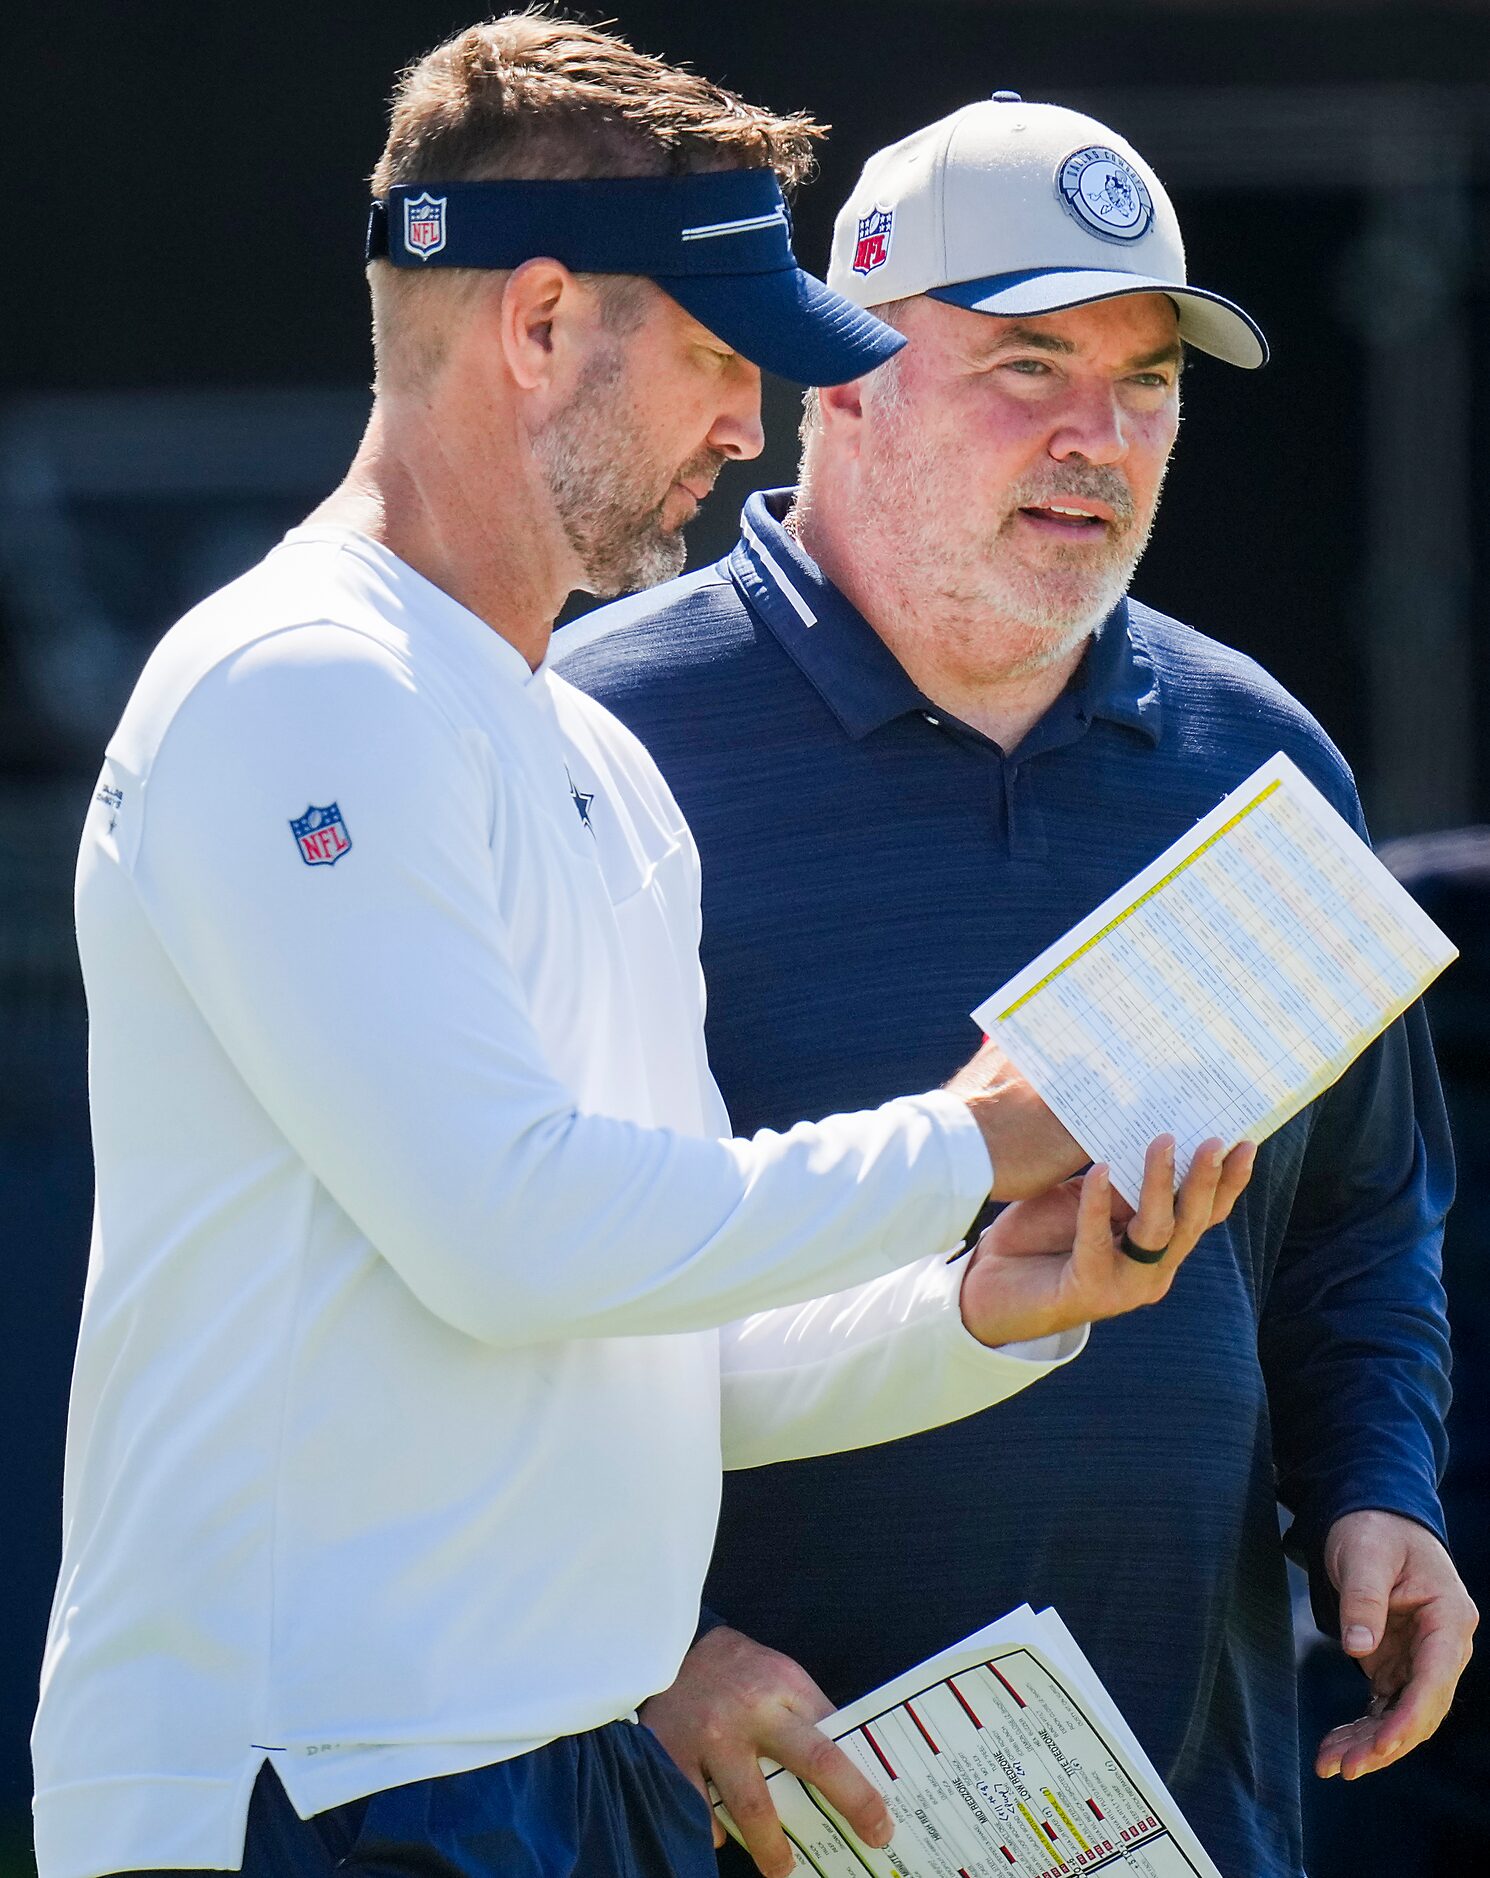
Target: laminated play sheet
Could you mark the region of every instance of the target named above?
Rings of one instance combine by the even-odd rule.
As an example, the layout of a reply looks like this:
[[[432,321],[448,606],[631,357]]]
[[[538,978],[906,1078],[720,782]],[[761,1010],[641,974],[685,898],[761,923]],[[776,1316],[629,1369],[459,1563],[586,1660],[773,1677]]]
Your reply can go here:
[[[865,1846],[817,1793],[787,1771],[766,1763],[767,1783],[801,1873],[829,1878],[1039,1878],[1100,1871],[1150,1878],[1221,1878],[1075,1641],[1052,1609],[1037,1613],[1026,1605],[824,1721],[821,1725],[884,1795],[896,1827],[891,1845],[882,1851]],[[731,1832],[734,1824],[720,1803],[719,1816]]]
[[[1262,1140],[1333,1083],[1378,1034],[1410,1005],[1456,955],[1456,949],[1296,766],[1280,752],[1257,770],[1188,833],[982,1004],[972,1015],[1026,1076],[1094,1161],[1108,1162],[1117,1192],[1136,1206],[1145,1149],[1154,1136],[1175,1132],[1180,1177],[1202,1140]]]

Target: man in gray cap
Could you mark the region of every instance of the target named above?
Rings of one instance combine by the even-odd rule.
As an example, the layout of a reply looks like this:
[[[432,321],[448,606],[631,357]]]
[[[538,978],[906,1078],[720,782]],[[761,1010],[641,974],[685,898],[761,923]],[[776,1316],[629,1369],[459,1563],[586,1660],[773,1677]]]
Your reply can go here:
[[[1149,164],[1111,129],[1074,112],[1000,92],[874,155],[836,223],[830,284],[899,328],[907,347],[864,379],[808,396],[800,486],[751,498],[737,549],[716,567],[615,607],[576,630],[563,669],[639,732],[670,782],[702,852],[710,1057],[738,1128],[866,1102],[949,1070],[965,1051],[967,1011],[1281,748],[1359,826],[1350,772],[1319,725],[1251,660],[1124,597],[1148,536],[1176,430],[1185,350],[1255,368],[1267,357],[1257,325],[1229,300],[1189,285],[1174,208]],[[1287,1548],[1310,1568],[1318,1610],[1371,1678],[1371,1713],[1326,1737],[1316,1766],[1352,1779],[1393,1762],[1437,1727],[1467,1656],[1476,1614],[1445,1549],[1438,1495],[1448,1374],[1438,1250],[1452,1164],[1430,1045],[1414,1009],[1321,1098],[1264,1145],[1245,1199],[1200,1245],[1162,1313],[1140,1313],[1095,1333],[1087,1357],[1030,1395],[908,1442],[731,1477],[701,1635],[675,1685],[646,1715],[689,1773],[714,1780],[767,1874],[792,1869],[754,1765],[757,1752],[803,1765],[869,1838],[885,1834],[879,1807],[826,1741],[804,1751],[800,1726],[1023,1600],[1053,1603],[1072,1626],[1222,1870],[1244,1878],[1296,1878],[1302,1872],[1291,1627],[1275,1501],[1294,1515]]]

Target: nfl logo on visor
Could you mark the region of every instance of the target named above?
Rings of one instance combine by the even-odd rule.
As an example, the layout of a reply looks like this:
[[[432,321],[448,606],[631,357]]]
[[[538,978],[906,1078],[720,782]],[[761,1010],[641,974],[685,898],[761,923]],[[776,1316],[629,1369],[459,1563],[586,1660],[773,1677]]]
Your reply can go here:
[[[406,249],[423,260],[444,248],[446,236],[445,221],[447,197],[434,198],[426,191],[417,197],[404,199],[404,241]]]
[[[350,850],[352,843],[338,805],[334,803],[323,807],[309,806],[301,818],[291,818],[290,825],[297,842],[302,859],[307,866],[332,865]]]
[[[854,271],[866,275],[885,264],[888,260],[893,223],[893,210],[877,205],[868,215],[858,221],[856,247],[852,265]]]

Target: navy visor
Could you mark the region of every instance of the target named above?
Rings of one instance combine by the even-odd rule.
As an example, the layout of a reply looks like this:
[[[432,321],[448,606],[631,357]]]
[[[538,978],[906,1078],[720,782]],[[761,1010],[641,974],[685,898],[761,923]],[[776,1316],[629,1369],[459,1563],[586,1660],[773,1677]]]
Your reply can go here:
[[[365,255],[414,272],[428,267],[511,268],[537,256],[556,259],[575,272],[631,274],[649,277],[714,334],[761,368],[801,385],[834,385],[859,377],[891,357],[905,343],[902,336],[800,268],[792,252],[790,216],[774,171],[758,168],[666,177],[565,180],[508,180],[397,185],[372,205]]]

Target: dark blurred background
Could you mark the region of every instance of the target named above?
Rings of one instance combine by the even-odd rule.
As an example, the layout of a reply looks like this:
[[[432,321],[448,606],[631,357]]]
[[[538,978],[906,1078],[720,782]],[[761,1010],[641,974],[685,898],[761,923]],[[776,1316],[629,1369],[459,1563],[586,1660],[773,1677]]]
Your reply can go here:
[[[471,17],[453,0],[261,0],[252,8],[147,0],[75,0],[9,20],[0,124],[9,223],[0,266],[0,1227],[12,1329],[3,1366],[7,1553],[0,1594],[0,1838],[22,1872],[29,1779],[25,1740],[57,1549],[60,1463],[70,1351],[84,1276],[91,1197],[84,1082],[85,1024],[69,922],[73,850],[104,740],[151,644],[184,607],[252,562],[329,488],[358,439],[371,369],[360,253],[366,194],[393,71]],[[1490,821],[1490,767],[1479,725],[1490,699],[1490,587],[1477,524],[1490,494],[1482,439],[1490,412],[1490,5],[1368,0],[861,0],[718,6],[688,0],[617,0],[618,25],[636,42],[780,108],[804,107],[834,125],[818,182],[798,204],[798,253],[822,267],[834,210],[870,149],[997,87],[1087,108],[1132,138],[1176,197],[1196,281],[1242,300],[1270,334],[1276,359],[1258,376],[1199,361],[1187,380],[1186,419],[1157,534],[1135,584],[1138,595],[1257,655],[1318,714],[1354,766],[1377,836],[1407,837]],[[1351,1791],[1317,1831],[1311,1870],[1398,1873],[1424,1872],[1448,1802],[1417,1798],[1382,1809],[1363,1854]],[[787,387],[767,386],[767,457],[728,472],[696,532],[695,563],[724,551],[747,489],[792,478],[796,404]],[[1461,1373],[1483,1389],[1478,1263],[1463,1239]],[[1470,1712],[1449,1748],[1484,1791],[1490,1756]],[[1462,947],[1478,900],[1468,893],[1440,915]],[[1490,1849],[1445,1824],[1447,1854]],[[1463,1076],[1483,1075],[1484,1048],[1464,1046]],[[1485,1217],[1482,1172],[1464,1217]]]

